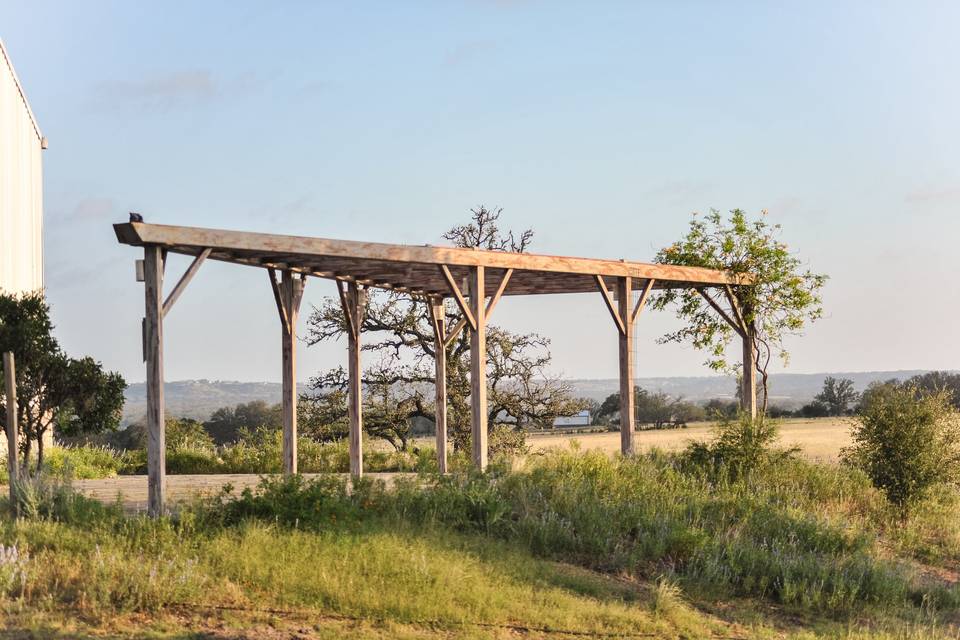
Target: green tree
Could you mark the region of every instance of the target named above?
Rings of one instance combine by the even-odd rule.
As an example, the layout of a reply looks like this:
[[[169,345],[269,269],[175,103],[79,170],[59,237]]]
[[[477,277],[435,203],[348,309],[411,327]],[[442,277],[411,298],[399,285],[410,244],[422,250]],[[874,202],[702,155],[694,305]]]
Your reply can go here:
[[[674,425],[682,425],[693,421],[705,419],[706,414],[703,408],[686,401],[681,398],[672,398],[662,391],[651,392],[635,385],[634,390],[635,416],[637,425],[652,425],[655,430]],[[597,410],[597,419],[600,424],[619,424],[620,398],[620,392],[608,396]]]
[[[750,221],[742,210],[736,209],[726,219],[716,209],[706,216],[694,215],[686,235],[677,242],[660,250],[655,259],[657,263],[710,268],[724,271],[734,276],[752,276],[752,285],[730,287],[731,299],[737,303],[737,309],[732,308],[731,300],[724,301],[705,290],[701,293],[693,289],[671,289],[663,291],[651,302],[655,309],[674,307],[685,326],[662,337],[661,342],[687,342],[708,353],[706,365],[715,370],[736,373],[742,364],[728,362],[726,351],[736,332],[714,307],[729,305],[728,316],[734,318],[741,314],[754,346],[754,366],[759,375],[762,411],[766,411],[769,395],[769,364],[775,355],[787,364],[790,356],[784,345],[785,337],[799,333],[809,323],[822,316],[820,291],[827,278],[804,268],[802,263],[779,238],[781,225],[768,223],[765,210],[756,220]],[[711,296],[712,305],[704,296]]]
[[[18,420],[22,435],[21,447],[25,465],[31,457],[34,445],[37,452],[37,469],[42,468],[45,436],[50,432],[69,437],[117,429],[120,420],[126,383],[118,373],[104,371],[101,364],[88,357],[77,359],[67,357],[52,334],[53,328],[49,315],[49,308],[41,292],[16,295],[0,292],[0,352],[13,352],[15,357],[18,404]],[[6,397],[0,389],[0,423],[6,429]]]
[[[824,380],[822,391],[815,397],[816,401],[826,406],[828,415],[833,416],[845,415],[851,407],[855,405],[860,395],[854,389],[854,382],[848,378],[837,379],[828,375]]]
[[[241,429],[254,430],[259,427],[264,426],[275,428],[280,428],[282,424],[282,409],[280,403],[270,404],[262,400],[257,400],[246,403],[240,403],[232,407],[223,407],[216,410],[203,425],[217,444],[224,444],[237,441]]]
[[[910,385],[880,384],[871,388],[861,404],[857,423],[852,432],[853,445],[842,452],[845,463],[863,470],[871,480],[904,515],[936,485],[960,481],[960,415],[953,408],[947,391],[924,392]]]
[[[434,420],[432,389],[434,382],[434,339],[426,305],[399,294],[372,289],[362,323],[364,354],[375,355],[375,364],[363,371],[365,430],[404,448],[409,436],[410,422],[418,416]],[[584,407],[566,381],[549,373],[550,356],[548,339],[535,333],[517,334],[492,325],[487,327],[488,391],[488,421],[491,426],[490,449],[496,451],[501,442],[511,449],[523,438],[499,437],[510,431],[522,433],[527,426],[551,427],[556,417],[574,415]],[[445,350],[447,376],[448,424],[455,450],[470,450],[470,335],[465,329]],[[472,210],[470,223],[453,227],[442,236],[457,247],[516,252],[526,251],[534,235],[530,229],[519,234],[499,228],[500,210],[489,210],[482,206]],[[310,314],[306,339],[310,345],[340,338],[347,330],[339,299],[328,298]],[[326,409],[334,408],[323,396],[333,390],[344,390],[347,378],[341,368],[322,372],[310,380],[313,391],[304,401],[308,404],[327,403]],[[452,301],[445,310],[447,326],[454,327],[462,316]]]
[[[949,372],[945,371],[931,371],[926,373],[916,375],[907,380],[906,384],[917,388],[923,391],[932,392],[943,390],[949,391],[951,400],[954,407],[960,409],[960,373]]]

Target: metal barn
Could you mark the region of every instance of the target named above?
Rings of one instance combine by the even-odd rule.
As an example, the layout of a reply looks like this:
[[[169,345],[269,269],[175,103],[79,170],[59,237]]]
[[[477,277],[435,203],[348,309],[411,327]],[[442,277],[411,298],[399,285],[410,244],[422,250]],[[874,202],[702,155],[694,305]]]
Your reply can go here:
[[[0,39],[0,290],[18,293],[42,289],[44,285],[43,259],[42,149],[46,148],[46,143],[32,112],[6,49]]]

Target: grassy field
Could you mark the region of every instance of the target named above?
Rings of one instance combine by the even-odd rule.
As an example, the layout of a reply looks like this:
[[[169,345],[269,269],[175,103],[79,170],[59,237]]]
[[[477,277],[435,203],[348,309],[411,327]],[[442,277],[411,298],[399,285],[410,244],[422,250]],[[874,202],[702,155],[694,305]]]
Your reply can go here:
[[[837,461],[841,448],[849,446],[851,419],[824,418],[820,419],[787,419],[780,422],[780,445],[785,446],[797,446],[805,457],[814,461],[833,462]],[[620,433],[616,432],[573,434],[544,432],[532,435],[528,441],[532,450],[539,451],[556,447],[567,450],[575,440],[581,450],[591,451],[596,450],[612,454],[620,452]],[[712,434],[713,423],[692,423],[688,428],[657,430],[643,430],[635,433],[635,441],[638,451],[645,452],[655,448],[667,451],[677,451],[682,449],[692,440],[709,440]]]
[[[599,452],[555,453],[531,457],[515,471],[502,466],[485,475],[426,476],[385,484],[366,480],[350,490],[339,476],[270,481],[257,493],[223,496],[195,503],[174,518],[157,521],[123,516],[122,511],[56,488],[34,503],[35,516],[0,522],[0,637],[33,638],[118,637],[195,638],[484,638],[550,637],[697,638],[957,638],[960,609],[960,499],[952,489],[936,493],[907,521],[901,521],[862,476],[838,466],[780,459],[746,476],[726,476],[688,468],[681,457],[663,453],[623,461]]]

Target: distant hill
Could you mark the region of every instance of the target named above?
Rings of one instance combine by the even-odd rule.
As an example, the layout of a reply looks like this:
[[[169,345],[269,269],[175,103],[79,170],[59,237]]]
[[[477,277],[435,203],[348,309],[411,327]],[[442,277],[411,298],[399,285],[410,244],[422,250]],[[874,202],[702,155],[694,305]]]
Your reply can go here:
[[[812,400],[821,390],[824,380],[827,376],[852,379],[858,392],[864,390],[870,383],[895,378],[904,380],[927,370],[902,370],[898,371],[848,372],[804,374],[774,374],[770,376],[771,404],[795,408]],[[700,377],[657,377],[636,379],[636,385],[651,391],[661,391],[675,397],[681,396],[692,401],[701,402],[716,398],[735,398],[736,379],[728,376],[704,376]],[[572,380],[578,395],[598,400],[602,400],[618,390],[619,383],[616,379]]]
[[[166,411],[168,416],[184,417],[206,420],[217,408],[258,400],[274,403],[281,401],[281,383],[262,382],[212,381],[203,379],[168,382],[164,385]],[[135,383],[129,385],[125,393],[124,423],[134,422],[143,419],[146,414],[146,389],[144,383]],[[302,392],[307,390],[307,385],[301,384],[297,388]]]
[[[218,408],[256,400],[275,403],[280,401],[281,387],[280,383],[195,380],[166,382],[165,393],[167,415],[205,420]],[[863,390],[871,382],[893,378],[906,379],[926,370],[905,370],[899,371],[849,372],[805,374],[775,374],[771,376],[771,404],[793,408],[810,401],[820,390],[826,376],[852,379],[857,390]],[[702,376],[698,377],[669,377],[637,378],[636,383],[644,389],[663,392],[675,397],[680,396],[692,401],[701,402],[714,398],[734,398],[735,379],[724,376]],[[618,381],[614,379],[577,379],[571,381],[577,395],[600,401],[618,390]],[[127,388],[123,422],[128,423],[143,419],[146,409],[145,384],[136,382]],[[297,386],[301,392],[308,388],[302,384]]]

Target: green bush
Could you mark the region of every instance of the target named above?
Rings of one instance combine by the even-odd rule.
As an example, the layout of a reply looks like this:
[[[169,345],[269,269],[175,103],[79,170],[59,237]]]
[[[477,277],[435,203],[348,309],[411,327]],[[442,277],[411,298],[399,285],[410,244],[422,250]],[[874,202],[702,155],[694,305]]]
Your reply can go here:
[[[721,417],[714,430],[716,434],[712,442],[693,442],[687,447],[681,459],[687,468],[704,471],[715,477],[722,475],[734,478],[749,474],[757,469],[782,462],[796,454],[796,449],[779,449],[774,446],[779,434],[778,424],[774,420],[762,417],[752,418],[748,415],[742,414],[735,418]]]
[[[864,471],[878,489],[882,490],[892,504],[905,516],[937,485],[957,482],[960,478],[960,415],[952,408],[950,394],[946,391],[922,392],[911,386],[887,384],[873,387],[865,394],[852,433],[853,445],[842,453],[845,463]]]
[[[108,447],[100,447],[87,445],[74,447],[53,447],[45,457],[44,464],[46,473],[56,477],[64,477],[68,476],[78,479],[90,479],[112,477],[118,474],[124,466],[123,455],[115,450]]]
[[[260,427],[253,430],[242,429],[236,442],[216,447],[206,434],[198,434],[194,427],[197,423],[177,421],[173,438],[168,438],[166,447],[167,471],[172,474],[211,474],[224,473],[247,474],[276,474],[282,472],[282,432],[276,428]],[[300,436],[297,447],[298,469],[301,473],[347,473],[349,469],[349,453],[347,440],[324,443]],[[371,472],[403,472],[436,471],[435,449],[424,447],[405,452],[387,451],[367,451],[364,455],[364,470]],[[146,452],[140,448],[119,454],[114,453],[116,473],[133,474],[146,474]],[[100,476],[78,476],[83,477],[104,477]]]
[[[87,445],[61,447],[55,446],[48,449],[45,453],[43,467],[43,475],[56,479],[91,479],[112,477],[125,472],[127,467],[127,454],[119,452],[109,447]],[[0,466],[0,483],[5,484],[9,481],[5,460]],[[30,468],[30,475],[36,475],[35,463]]]

